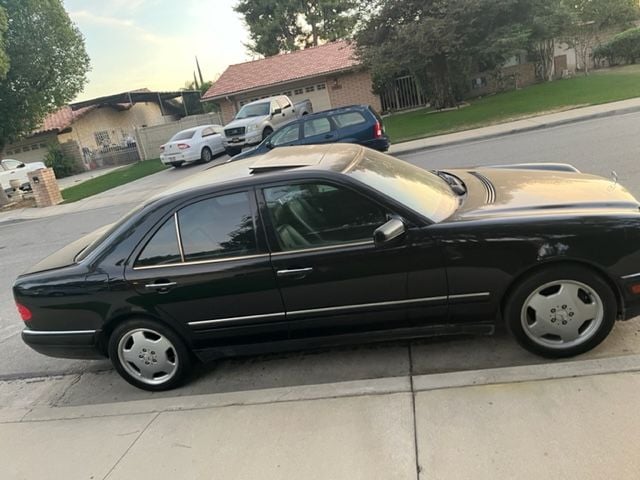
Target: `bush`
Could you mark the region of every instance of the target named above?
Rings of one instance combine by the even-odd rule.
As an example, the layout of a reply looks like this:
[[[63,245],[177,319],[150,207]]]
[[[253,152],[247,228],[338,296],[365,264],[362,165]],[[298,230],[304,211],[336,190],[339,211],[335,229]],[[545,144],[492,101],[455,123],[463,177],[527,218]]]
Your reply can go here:
[[[615,65],[622,63],[634,64],[640,57],[640,27],[636,27],[622,32],[614,37],[608,42],[594,49],[593,55],[596,60],[600,59],[604,59],[608,60],[610,65]]]
[[[48,148],[48,152],[44,162],[47,167],[53,168],[56,178],[64,178],[81,172],[82,169],[74,158],[65,154],[60,145],[51,144]]]

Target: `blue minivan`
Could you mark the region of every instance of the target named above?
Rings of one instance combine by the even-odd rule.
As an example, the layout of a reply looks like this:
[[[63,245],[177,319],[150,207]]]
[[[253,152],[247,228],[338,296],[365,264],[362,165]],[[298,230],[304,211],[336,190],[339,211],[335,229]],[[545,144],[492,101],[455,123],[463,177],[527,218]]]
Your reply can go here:
[[[256,147],[245,151],[233,157],[233,161],[263,154],[274,148],[285,146],[330,143],[353,143],[365,146],[380,151],[388,151],[390,144],[389,139],[385,133],[382,120],[372,107],[365,105],[354,105],[324,111],[307,115],[282,127],[271,134]]]

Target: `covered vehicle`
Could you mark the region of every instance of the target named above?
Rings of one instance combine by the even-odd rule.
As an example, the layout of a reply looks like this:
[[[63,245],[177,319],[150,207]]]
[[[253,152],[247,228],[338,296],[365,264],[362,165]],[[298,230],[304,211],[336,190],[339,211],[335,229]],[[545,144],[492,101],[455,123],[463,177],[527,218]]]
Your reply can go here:
[[[237,161],[204,172],[142,204],[119,222],[65,247],[18,278],[12,290],[25,326],[21,338],[34,349],[47,355],[88,358],[108,356],[120,374],[130,383],[149,390],[169,389],[186,379],[194,358],[204,361],[224,356],[364,341],[379,341],[448,334],[489,334],[504,323],[523,347],[545,357],[566,357],[586,352],[604,341],[617,320],[629,319],[640,312],[640,204],[626,189],[611,180],[574,171],[558,170],[472,168],[430,172],[362,146],[336,144],[278,148],[260,157]]]

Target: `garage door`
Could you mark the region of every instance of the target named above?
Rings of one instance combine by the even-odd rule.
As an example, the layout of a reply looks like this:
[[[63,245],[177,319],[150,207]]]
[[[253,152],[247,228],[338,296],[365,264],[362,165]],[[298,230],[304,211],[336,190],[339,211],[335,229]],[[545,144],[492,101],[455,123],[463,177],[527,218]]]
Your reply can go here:
[[[326,84],[324,83],[315,83],[293,89],[290,96],[294,103],[307,99],[311,100],[315,112],[317,112],[331,108],[330,100]]]

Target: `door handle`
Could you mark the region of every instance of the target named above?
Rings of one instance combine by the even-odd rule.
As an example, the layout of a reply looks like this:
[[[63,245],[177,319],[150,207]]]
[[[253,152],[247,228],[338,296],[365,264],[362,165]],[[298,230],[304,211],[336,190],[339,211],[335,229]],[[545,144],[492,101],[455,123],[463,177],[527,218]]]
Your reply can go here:
[[[178,283],[174,282],[164,282],[162,283],[155,283],[147,284],[146,283],[145,288],[152,289],[167,289],[176,285]]]
[[[277,270],[277,277],[292,277],[303,278],[314,271],[312,267],[306,267],[308,268],[292,269]]]

